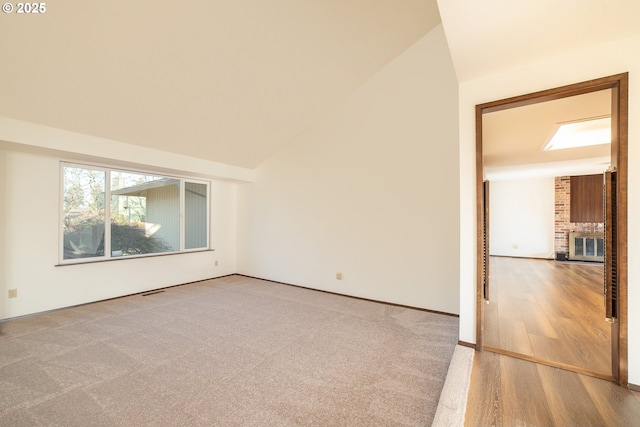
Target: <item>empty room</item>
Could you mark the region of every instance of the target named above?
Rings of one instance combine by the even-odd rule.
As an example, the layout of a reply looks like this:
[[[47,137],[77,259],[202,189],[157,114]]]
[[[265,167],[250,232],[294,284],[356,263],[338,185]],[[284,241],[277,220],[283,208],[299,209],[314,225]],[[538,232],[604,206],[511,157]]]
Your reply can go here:
[[[0,425],[627,425],[640,418],[640,314],[633,310],[640,298],[640,226],[634,218],[640,207],[639,135],[640,5],[631,1],[540,1],[526,6],[503,0],[485,4],[454,0],[253,0],[196,2],[4,2],[0,16],[0,412]],[[557,220],[559,189],[571,176],[602,175],[609,170],[602,218]],[[607,119],[609,142],[596,153],[571,154],[565,149],[544,151],[553,126],[587,119]],[[605,96],[594,110],[551,118],[542,132],[515,112],[552,102],[579,101],[565,112],[589,106],[580,96]],[[578,296],[544,302],[540,313],[527,304],[542,294],[516,286],[540,286],[559,292],[571,286],[589,287],[594,313],[586,315]],[[490,137],[492,117],[513,133],[506,142]],[[576,345],[568,331],[586,330],[602,342]],[[574,269],[561,280],[535,266]],[[600,259],[566,264],[586,252]],[[594,317],[602,326],[585,325]]]

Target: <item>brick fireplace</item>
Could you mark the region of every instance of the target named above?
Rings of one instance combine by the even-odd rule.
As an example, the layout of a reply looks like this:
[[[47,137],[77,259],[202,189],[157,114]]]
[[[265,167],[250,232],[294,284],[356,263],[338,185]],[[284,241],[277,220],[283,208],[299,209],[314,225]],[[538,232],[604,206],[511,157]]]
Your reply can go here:
[[[570,206],[571,184],[569,176],[555,177],[555,201],[554,224],[555,229],[554,238],[554,247],[556,255],[556,259],[561,260],[568,258],[570,249],[569,244],[569,233],[593,233],[597,234],[605,232],[603,223],[570,223]]]

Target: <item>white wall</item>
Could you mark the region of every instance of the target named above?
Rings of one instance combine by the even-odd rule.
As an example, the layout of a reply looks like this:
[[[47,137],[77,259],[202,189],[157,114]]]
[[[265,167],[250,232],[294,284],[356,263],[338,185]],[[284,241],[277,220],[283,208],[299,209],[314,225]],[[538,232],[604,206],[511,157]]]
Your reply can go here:
[[[238,271],[243,274],[357,296],[458,314],[458,197],[457,84],[442,28],[438,26],[371,79],[338,108],[257,169],[254,183],[243,185],[239,192],[239,234]],[[336,280],[336,272],[342,272],[344,280]]]
[[[234,273],[236,269],[235,258],[237,184],[232,182],[211,181],[211,246],[215,251],[122,260],[88,264],[57,266],[59,250],[60,172],[60,158],[41,153],[0,149],[0,228],[2,238],[0,248],[0,319],[7,318],[159,288]],[[10,288],[18,288],[18,298],[7,299]],[[216,259],[220,265],[213,265]]]
[[[236,166],[219,163],[160,150],[147,148],[122,142],[78,133],[27,122],[0,116],[0,147],[66,157],[79,161],[101,162],[103,158],[107,159],[115,165],[125,168],[153,168],[153,171],[171,174],[187,172],[196,177],[228,179],[243,181],[251,181],[253,177],[253,170]]]
[[[629,295],[629,382],[640,385],[640,312],[634,309],[640,300],[640,223],[633,220],[635,213],[640,212],[640,169],[632,165],[640,164],[640,123],[637,119],[640,113],[640,60],[640,35],[622,40],[573,52],[567,55],[552,58],[481,79],[462,83],[459,88],[460,110],[460,208],[461,214],[460,231],[461,235],[460,252],[461,269],[460,298],[460,340],[475,342],[476,249],[475,202],[475,105],[501,99],[629,71],[629,196],[628,273]]]
[[[554,210],[555,200],[554,178],[536,178],[532,179],[490,181],[490,255],[538,258],[554,258]]]
[[[9,288],[7,284],[7,241],[6,237],[8,232],[8,225],[6,221],[6,211],[5,207],[8,205],[7,200],[7,181],[5,178],[5,172],[7,168],[6,150],[0,149],[0,318],[3,318],[2,313],[6,312],[8,305],[7,292]]]

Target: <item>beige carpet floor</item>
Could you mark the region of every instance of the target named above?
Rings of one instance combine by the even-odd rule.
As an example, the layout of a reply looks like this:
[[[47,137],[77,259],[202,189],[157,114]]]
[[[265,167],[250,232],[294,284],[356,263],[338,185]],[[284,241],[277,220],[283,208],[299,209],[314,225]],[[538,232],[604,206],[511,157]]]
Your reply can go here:
[[[337,426],[426,426],[431,425],[458,335],[458,318],[361,300],[239,276],[227,277],[174,287],[152,295],[137,295],[0,322],[0,426],[293,426],[300,425]]]

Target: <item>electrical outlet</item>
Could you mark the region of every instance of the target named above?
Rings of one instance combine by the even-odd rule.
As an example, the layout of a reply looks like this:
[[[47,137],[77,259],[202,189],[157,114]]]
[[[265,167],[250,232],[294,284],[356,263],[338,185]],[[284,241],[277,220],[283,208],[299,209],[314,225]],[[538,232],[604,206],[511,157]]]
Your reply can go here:
[[[8,292],[8,298],[17,298],[18,294],[17,293],[17,289],[15,288],[13,289],[9,289]]]
[[[342,274],[341,272],[337,272],[336,275],[336,279],[338,280],[342,280]]]
[[[218,266],[218,260],[215,260],[214,263],[215,266]]]

